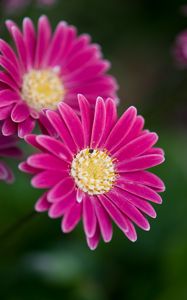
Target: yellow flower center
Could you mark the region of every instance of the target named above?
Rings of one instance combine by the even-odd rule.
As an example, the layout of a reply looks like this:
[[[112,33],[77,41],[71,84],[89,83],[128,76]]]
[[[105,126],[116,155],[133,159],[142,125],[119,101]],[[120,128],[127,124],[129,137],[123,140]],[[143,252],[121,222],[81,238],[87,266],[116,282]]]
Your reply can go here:
[[[78,188],[87,193],[91,195],[102,194],[109,192],[111,190],[116,179],[116,175],[113,160],[105,151],[94,149],[90,149],[86,148],[88,149],[81,150],[76,156],[73,160],[71,166],[71,175],[74,179]]]
[[[56,109],[58,103],[63,100],[65,92],[61,79],[58,75],[58,70],[54,69],[35,70],[33,69],[31,70],[23,76],[23,80],[22,89],[21,93],[23,98],[29,105],[38,111],[45,108],[52,109]]]

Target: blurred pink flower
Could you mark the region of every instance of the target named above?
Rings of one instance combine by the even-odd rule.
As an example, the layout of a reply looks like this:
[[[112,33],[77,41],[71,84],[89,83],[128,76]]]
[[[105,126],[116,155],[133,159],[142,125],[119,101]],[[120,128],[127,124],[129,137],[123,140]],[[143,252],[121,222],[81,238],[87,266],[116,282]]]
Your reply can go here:
[[[20,11],[24,9],[33,2],[40,6],[51,6],[55,4],[56,2],[56,0],[35,0],[37,1],[29,0],[3,0],[3,4],[2,5],[4,9],[7,14],[16,14],[20,13]]]
[[[83,34],[77,37],[76,28],[68,25],[64,22],[59,22],[53,35],[51,31],[51,26],[47,17],[43,16],[39,17],[37,35],[32,22],[28,17],[23,20],[23,33],[14,22],[9,20],[5,23],[15,43],[17,55],[6,41],[0,39],[0,65],[3,69],[0,73],[0,118],[3,122],[2,130],[3,134],[7,136],[18,133],[18,136],[22,138],[33,130],[36,120],[40,118],[40,114],[43,109],[56,109],[57,105],[60,101],[67,103],[76,110],[78,110],[77,93],[84,93],[93,107],[95,103],[95,99],[98,94],[105,98],[109,96],[116,98],[117,85],[114,78],[106,73],[110,67],[110,63],[102,58],[102,54],[99,46],[95,44],[91,44],[89,35]]]
[[[182,31],[177,37],[173,48],[173,52],[174,58],[179,67],[184,68],[186,68],[187,66],[187,30]]]
[[[3,180],[7,182],[7,183],[11,183],[12,182],[14,178],[13,174],[11,170],[8,166],[4,161],[4,158],[21,158],[22,153],[20,149],[18,148],[16,144],[17,142],[17,138],[12,136],[10,137],[6,137],[0,134],[0,180]]]
[[[80,118],[73,109],[62,101],[58,106],[58,112],[47,110],[46,116],[59,137],[59,139],[45,135],[29,135],[25,137],[26,142],[37,148],[40,152],[29,157],[26,162],[20,163],[20,169],[25,172],[33,174],[32,184],[35,188],[48,189],[37,202],[35,207],[38,212],[48,211],[49,217],[54,218],[62,218],[61,228],[64,233],[71,232],[82,218],[83,225],[88,245],[91,249],[96,249],[101,235],[105,242],[109,242],[112,237],[112,220],[131,241],[135,241],[137,236],[134,224],[145,230],[149,230],[150,226],[145,214],[155,219],[156,213],[150,202],[161,204],[162,200],[158,192],[164,192],[164,183],[155,175],[145,170],[160,164],[164,161],[164,153],[162,149],[154,147],[159,137],[155,134],[143,129],[144,120],[141,116],[137,116],[136,108],[130,106],[118,120],[115,102],[110,97],[105,102],[101,97],[97,97],[94,113],[91,109],[88,100],[82,95],[78,95],[80,110]]]

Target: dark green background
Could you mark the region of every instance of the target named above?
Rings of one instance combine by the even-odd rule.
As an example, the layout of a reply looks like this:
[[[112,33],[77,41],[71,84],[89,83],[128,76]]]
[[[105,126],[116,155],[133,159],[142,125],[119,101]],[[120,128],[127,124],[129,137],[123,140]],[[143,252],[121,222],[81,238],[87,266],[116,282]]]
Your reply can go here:
[[[30,16],[36,22],[39,15],[45,13],[51,18],[54,27],[61,18],[78,27],[80,33],[87,32],[91,34],[94,42],[101,44],[105,57],[112,61],[112,72],[119,82],[120,86],[119,94],[121,101],[119,108],[119,114],[130,105],[136,105],[139,111],[146,119],[146,127],[160,135],[159,145],[165,149],[166,155],[166,162],[161,166],[155,167],[155,172],[165,181],[167,190],[163,195],[163,205],[157,208],[158,216],[156,220],[150,220],[151,226],[151,232],[145,232],[138,230],[139,237],[136,243],[130,243],[116,227],[112,241],[109,245],[102,242],[94,253],[87,248],[81,225],[71,234],[63,235],[60,230],[60,220],[50,220],[46,214],[38,214],[31,219],[20,229],[0,242],[0,300],[46,300],[50,299],[83,300],[117,299],[134,300],[187,300],[187,151],[187,71],[177,69],[171,54],[172,45],[177,33],[187,27],[187,19],[179,13],[182,1],[144,1],[96,0],[92,1],[84,0],[60,0],[57,5],[49,9],[36,8],[34,3],[24,11],[10,16],[20,24],[24,15]],[[16,181],[14,185],[8,186],[4,183],[0,183],[0,230],[2,231],[21,218],[30,213],[40,192],[31,188],[28,177],[16,170],[15,162]],[[1,34],[4,38],[9,39],[3,24],[6,17],[1,10]]]

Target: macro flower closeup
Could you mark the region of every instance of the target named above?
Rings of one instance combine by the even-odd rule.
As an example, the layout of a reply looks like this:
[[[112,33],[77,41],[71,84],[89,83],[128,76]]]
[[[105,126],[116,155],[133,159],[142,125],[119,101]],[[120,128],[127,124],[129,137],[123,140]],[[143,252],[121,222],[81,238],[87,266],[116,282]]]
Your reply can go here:
[[[1,134],[0,135],[0,180],[2,180],[6,182],[7,183],[12,183],[12,182],[14,179],[14,177],[12,172],[10,168],[4,160],[4,159],[9,158],[13,159],[17,158],[21,158],[22,154],[21,150],[19,148],[16,144],[17,144],[17,138],[12,136],[10,137],[6,137]]]
[[[158,139],[157,134],[144,130],[144,119],[137,114],[136,108],[129,107],[119,119],[117,115],[115,102],[109,97],[105,102],[101,97],[97,98],[94,113],[86,97],[79,94],[78,99],[80,110],[80,118],[70,106],[63,102],[58,105],[58,112],[47,110],[46,116],[56,132],[57,138],[46,135],[29,135],[25,137],[26,142],[37,148],[40,152],[30,155],[26,161],[20,164],[20,169],[25,172],[33,174],[32,184],[35,188],[48,189],[37,202],[35,207],[38,212],[48,211],[49,217],[54,218],[62,218],[61,228],[65,233],[73,230],[82,218],[87,244],[91,249],[95,249],[99,243],[100,235],[105,242],[111,241],[113,231],[111,222],[114,222],[131,241],[135,241],[137,237],[135,225],[145,230],[149,230],[150,226],[146,215],[155,219],[156,213],[151,203],[162,204],[162,199],[158,193],[164,191],[164,184],[158,177],[146,170],[164,162],[164,153],[162,149],[154,147]]]
[[[179,67],[183,68],[187,68],[187,30],[182,31],[177,37],[174,45],[173,52],[174,58]]]
[[[108,96],[116,98],[117,85],[113,77],[106,74],[111,64],[102,58],[102,54],[99,46],[95,44],[91,44],[89,35],[83,34],[77,37],[76,28],[68,25],[64,22],[59,22],[53,34],[48,18],[42,15],[38,20],[37,33],[30,18],[24,18],[23,22],[22,31],[19,28],[13,21],[6,21],[6,25],[12,37],[16,48],[16,53],[6,41],[0,39],[0,65],[2,69],[0,72],[0,119],[3,120],[2,133],[6,136],[17,134],[21,138],[32,131],[35,125],[37,119],[39,119],[43,109],[51,109],[56,110],[57,104],[61,101],[70,105],[73,109],[78,111],[77,93],[84,93],[88,98],[91,106],[94,107],[96,97],[99,93],[105,100]]]

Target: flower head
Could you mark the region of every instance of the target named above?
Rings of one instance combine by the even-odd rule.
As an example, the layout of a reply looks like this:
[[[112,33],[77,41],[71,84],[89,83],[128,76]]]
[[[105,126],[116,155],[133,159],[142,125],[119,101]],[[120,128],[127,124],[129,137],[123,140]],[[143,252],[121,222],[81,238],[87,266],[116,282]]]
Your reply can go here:
[[[59,102],[62,101],[69,104],[73,109],[78,110],[77,93],[83,93],[88,97],[90,104],[94,107],[96,96],[99,94],[106,99],[109,96],[116,98],[116,92],[117,86],[114,78],[106,74],[110,65],[108,61],[103,60],[99,46],[90,43],[90,37],[85,34],[78,36],[74,27],[68,25],[64,22],[59,22],[53,34],[47,17],[43,16],[39,18],[37,32],[37,34],[32,22],[29,18],[25,18],[23,22],[23,30],[21,31],[15,23],[7,20],[6,24],[16,46],[17,54],[4,40],[0,40],[0,65],[3,69],[0,73],[0,119],[3,120],[2,133],[7,136],[18,132],[18,136],[22,137],[32,131],[36,121],[41,115],[42,109],[56,109]]]
[[[179,66],[179,67],[183,68],[187,68],[187,30],[186,30],[182,32],[177,36],[173,50],[173,54],[176,61]]]
[[[145,170],[164,162],[163,150],[154,146],[158,138],[156,134],[143,129],[144,119],[138,115],[135,108],[130,106],[118,120],[114,101],[109,97],[105,103],[101,96],[97,98],[94,113],[84,95],[77,95],[80,107],[80,118],[72,108],[63,102],[58,105],[58,112],[47,110],[46,115],[58,138],[45,135],[29,135],[25,138],[27,142],[37,148],[41,152],[32,155],[24,162],[20,164],[20,170],[33,174],[32,185],[37,188],[48,189],[37,202],[35,207],[38,212],[47,211],[51,218],[62,218],[62,232],[69,232],[74,229],[78,222],[82,219],[84,229],[89,247],[92,249],[96,248],[101,235],[105,243],[112,239],[112,220],[118,226],[131,241],[135,241],[137,237],[134,224],[145,230],[149,230],[149,223],[145,215],[155,218],[156,213],[150,202],[160,204],[162,200],[158,193],[164,191],[164,184],[157,176]]]
[[[10,137],[6,137],[1,134],[0,135],[0,180],[2,180],[8,183],[12,183],[12,182],[14,179],[13,173],[4,160],[6,158],[20,158],[22,154],[21,150],[17,147],[16,142],[17,144],[17,138],[12,136]]]

